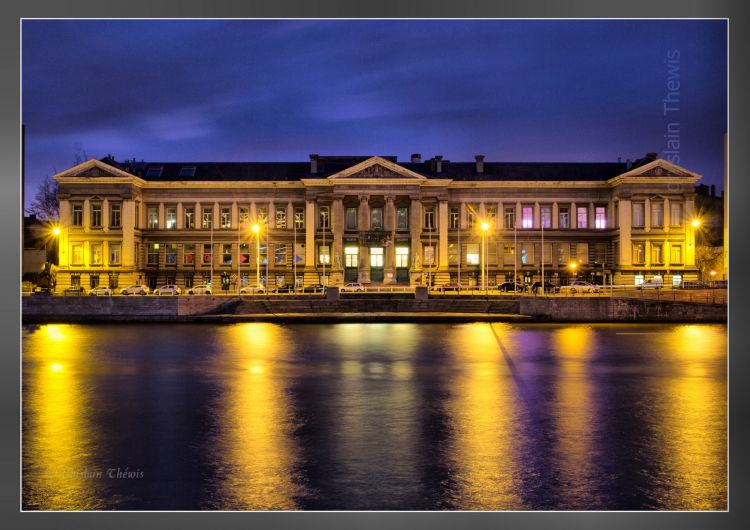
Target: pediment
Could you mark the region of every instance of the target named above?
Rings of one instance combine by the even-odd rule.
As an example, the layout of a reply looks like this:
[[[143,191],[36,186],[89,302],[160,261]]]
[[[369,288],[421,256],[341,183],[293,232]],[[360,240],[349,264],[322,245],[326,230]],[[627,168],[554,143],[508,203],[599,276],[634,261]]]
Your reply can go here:
[[[624,177],[649,177],[653,176],[658,177],[697,177],[700,176],[682,167],[662,159],[657,159],[649,163],[638,167],[621,175]]]
[[[331,180],[347,178],[348,179],[403,179],[426,180],[424,176],[414,172],[388,160],[378,157],[373,157],[335,174],[326,177]]]
[[[70,177],[94,178],[101,177],[126,177],[131,178],[135,176],[95,159],[91,159],[69,169],[55,175],[53,178]]]

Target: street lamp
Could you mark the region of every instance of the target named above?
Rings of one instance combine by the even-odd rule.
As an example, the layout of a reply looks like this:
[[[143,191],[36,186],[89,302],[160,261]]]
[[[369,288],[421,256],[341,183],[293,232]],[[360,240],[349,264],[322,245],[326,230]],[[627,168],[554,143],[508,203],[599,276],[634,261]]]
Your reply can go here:
[[[252,226],[252,230],[256,235],[256,285],[255,289],[257,289],[260,284],[260,227],[257,223]]]
[[[489,229],[489,224],[487,221],[483,221],[480,226],[482,234],[481,265],[481,276],[482,288],[486,293],[486,270],[485,272],[486,262],[485,256],[486,248],[486,236]]]
[[[696,218],[694,218],[691,223],[691,225],[695,228],[696,228],[700,227],[701,223],[700,219]]]

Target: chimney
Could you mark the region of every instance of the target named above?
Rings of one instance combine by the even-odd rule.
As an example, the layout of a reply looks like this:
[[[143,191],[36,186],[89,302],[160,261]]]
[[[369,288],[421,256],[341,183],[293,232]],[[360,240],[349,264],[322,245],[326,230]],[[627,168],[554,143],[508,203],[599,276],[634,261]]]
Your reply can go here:
[[[313,174],[317,174],[318,172],[318,154],[311,154],[309,155],[310,159],[310,173]]]
[[[626,159],[626,169],[629,170],[632,168],[632,161],[630,159]]]
[[[483,155],[475,155],[476,167],[476,172],[481,175],[484,171],[484,160],[485,156]]]
[[[441,155],[435,155],[434,157],[436,165],[436,173],[442,173],[442,162],[443,156]]]
[[[648,152],[650,153],[646,153],[645,157],[647,161],[652,161],[657,159],[658,153],[654,152]]]
[[[713,183],[710,187],[711,191],[710,196],[712,197],[716,197],[715,190],[715,186]]]
[[[618,157],[617,159],[617,163],[621,163],[622,161],[621,157]]]
[[[411,155],[411,162],[414,163],[421,163],[421,154],[419,153],[415,153]]]

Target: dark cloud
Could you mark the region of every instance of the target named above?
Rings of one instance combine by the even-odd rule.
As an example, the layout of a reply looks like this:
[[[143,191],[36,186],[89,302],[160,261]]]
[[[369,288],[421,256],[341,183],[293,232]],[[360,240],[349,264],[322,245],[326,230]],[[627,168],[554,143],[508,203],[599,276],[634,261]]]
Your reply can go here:
[[[311,151],[326,154],[394,154],[403,159],[416,150],[426,156],[440,153],[453,160],[467,160],[480,151],[491,160],[612,160],[662,150],[665,123],[660,104],[666,92],[666,50],[680,49],[683,107],[677,117],[684,125],[682,163],[719,185],[722,179],[722,136],[726,127],[726,29],[724,21],[309,21],[28,21],[23,22],[23,120],[26,126],[26,172],[30,187],[45,175],[72,165],[77,154],[168,160],[304,160]]]

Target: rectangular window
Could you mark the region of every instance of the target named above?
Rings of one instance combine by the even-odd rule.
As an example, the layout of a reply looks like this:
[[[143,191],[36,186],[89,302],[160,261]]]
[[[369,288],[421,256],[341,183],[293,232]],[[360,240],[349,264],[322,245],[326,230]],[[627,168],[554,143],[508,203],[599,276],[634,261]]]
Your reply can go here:
[[[247,243],[240,243],[240,264],[245,265],[250,263],[250,245]]]
[[[171,243],[166,246],[166,265],[171,266],[175,266],[177,263],[177,243]]]
[[[424,228],[428,230],[435,230],[435,216],[434,218],[435,213],[433,207],[425,207],[424,212]]]
[[[551,219],[552,221],[552,210],[550,206],[540,206],[540,216],[541,226],[546,229],[552,228]]]
[[[195,226],[195,207],[184,207],[184,229],[193,229]]]
[[[121,261],[121,244],[111,243],[110,242],[109,246],[109,265],[120,265]]]
[[[670,205],[670,226],[675,227],[681,227],[683,223],[683,207],[681,203],[671,202]]]
[[[110,228],[121,228],[121,203],[110,203]]]
[[[159,247],[160,247],[159,243],[153,243],[148,245],[147,256],[147,265],[158,265],[159,253]]]
[[[431,267],[435,265],[435,247],[430,245],[425,245],[423,254],[424,258],[423,263],[425,266],[429,266]]]
[[[480,265],[480,252],[478,243],[467,243],[466,261],[468,265]]]
[[[248,223],[249,221],[249,208],[245,206],[240,206],[238,209],[238,218],[240,225],[244,225]]]
[[[633,264],[645,264],[645,242],[633,242],[632,249],[632,260]]]
[[[150,229],[158,229],[159,224],[158,219],[158,207],[154,206],[149,206],[147,209],[147,227]]]
[[[513,244],[509,244],[505,243],[507,244],[503,244],[503,265],[514,265],[515,261],[515,248]]]
[[[103,261],[102,244],[100,243],[93,243],[90,245],[91,257],[91,265],[102,265]]]
[[[663,247],[663,243],[651,243],[651,264],[663,264],[664,262]]]
[[[381,247],[374,247],[370,249],[370,253],[371,267],[379,268],[383,268],[383,255],[384,249]]]
[[[72,226],[83,226],[83,206],[80,204],[74,204],[72,214]]]
[[[523,265],[530,265],[534,264],[534,247],[533,243],[525,242],[519,244],[520,263]]]
[[[73,265],[83,265],[83,244],[73,244],[71,248],[71,261]]]
[[[167,207],[165,211],[166,217],[166,229],[172,230],[177,228],[177,222],[176,224],[177,217],[177,213],[176,207]]]
[[[472,205],[467,205],[467,228],[472,229],[476,223],[476,219],[477,215],[475,207]]]
[[[203,229],[208,229],[212,228],[213,224],[213,206],[203,206],[202,209],[202,225],[201,225]]]
[[[395,247],[396,268],[405,268],[409,266],[409,247]]]
[[[449,217],[449,229],[458,229],[460,222],[460,208],[450,208]]]
[[[222,265],[232,265],[232,255],[233,257],[232,248],[232,244],[222,244]]]
[[[326,245],[320,245],[319,248],[319,264],[324,265],[330,265],[330,247]]]
[[[570,214],[568,206],[560,206],[558,213],[558,225],[559,229],[570,229]]]
[[[72,287],[76,288],[81,286],[80,279],[81,279],[80,274],[74,274],[70,276],[71,282],[71,287]]]
[[[633,202],[632,205],[632,227],[641,228],[645,226],[645,214],[644,216],[645,207],[644,203],[640,202]]]
[[[345,215],[345,228],[348,230],[357,230],[357,208],[347,208]]]
[[[458,245],[453,243],[449,243],[448,248],[448,260],[449,264],[453,265],[457,264],[459,254]]]
[[[275,259],[274,263],[277,265],[285,266],[287,259],[286,255],[287,251],[287,248],[285,244],[280,244],[275,246]]]
[[[275,229],[285,229],[287,225],[287,212],[286,207],[276,207],[275,216]]]
[[[98,228],[102,226],[102,203],[98,202],[91,202],[91,227]]]
[[[588,227],[588,207],[577,207],[577,229],[584,229]]]
[[[533,208],[529,206],[522,206],[522,228],[527,229],[533,228]]]
[[[371,213],[371,230],[383,230],[383,208],[372,208]]]
[[[606,207],[595,207],[595,229],[606,229],[607,220],[606,215]]]
[[[408,222],[408,208],[404,207],[400,207],[402,208],[397,208],[397,230],[408,230],[409,223]]]
[[[195,243],[184,243],[183,257],[183,261],[184,265],[191,266],[195,264]]]
[[[670,244],[670,264],[682,264],[682,245],[676,244]]]
[[[557,264],[566,267],[570,264],[570,243],[558,243],[557,246]]]
[[[231,229],[231,207],[221,207],[220,212],[220,225],[222,229]]]
[[[494,206],[490,206],[486,207],[486,217],[491,223],[494,227],[494,223],[497,217],[497,208]]]
[[[329,206],[319,206],[319,228],[324,229],[328,229],[330,226],[330,210]]]
[[[358,247],[354,246],[346,246],[345,249],[345,267],[350,268],[356,268],[358,265]]]
[[[256,209],[256,214],[257,222],[262,225],[266,225],[268,220],[268,207],[265,205],[258,205]]]
[[[203,265],[211,265],[213,258],[212,253],[213,255],[213,249],[211,244],[206,243],[202,245],[203,251],[202,261]]]
[[[295,218],[294,220],[296,229],[303,229],[305,226],[305,211],[304,207],[295,207],[294,212]]]
[[[575,248],[576,254],[575,258],[579,263],[584,264],[589,264],[589,247],[588,243],[577,243]]]
[[[185,273],[183,277],[184,277],[184,287],[186,288],[190,288],[194,287],[194,274],[192,273]]]
[[[601,264],[605,264],[606,260],[607,244],[606,242],[596,242],[594,246],[594,253],[595,263]]]
[[[505,216],[504,214],[505,222],[505,229],[511,229],[515,228],[515,207],[506,207],[505,210]]]
[[[139,203],[136,203],[135,207],[134,218],[134,226],[136,229],[140,228],[140,208]]]
[[[651,227],[663,227],[663,202],[655,201],[651,203]]]
[[[113,289],[117,289],[119,286],[119,273],[112,273],[108,275],[109,288]]]
[[[98,274],[90,274],[89,278],[90,282],[90,287],[91,289],[95,288],[99,286],[100,279],[100,275]]]

